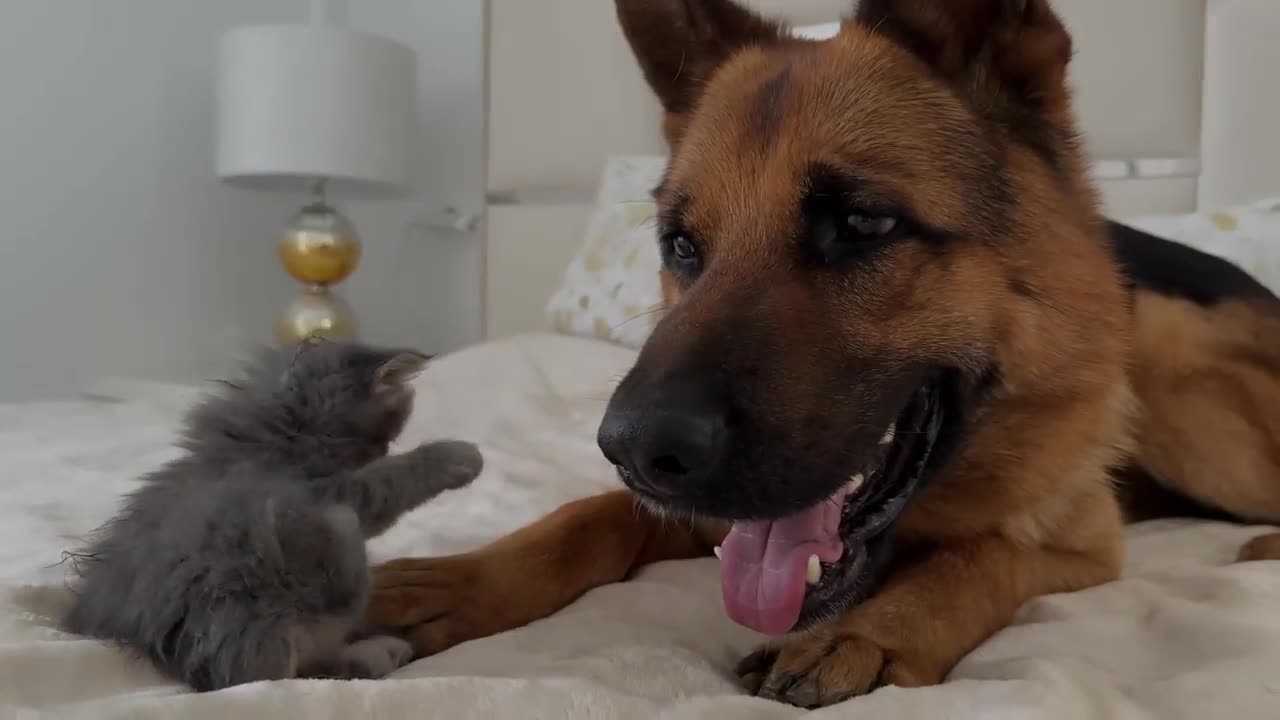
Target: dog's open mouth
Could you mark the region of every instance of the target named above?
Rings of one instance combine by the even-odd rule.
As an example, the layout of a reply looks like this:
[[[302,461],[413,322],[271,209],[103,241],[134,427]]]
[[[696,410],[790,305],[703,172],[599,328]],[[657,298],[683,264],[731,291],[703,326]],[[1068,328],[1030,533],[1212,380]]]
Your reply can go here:
[[[837,492],[822,502],[791,515],[770,520],[736,521],[718,552],[722,562],[722,593],[726,612],[739,623],[763,633],[777,635],[801,629],[865,595],[883,559],[879,546],[888,541],[888,532],[912,495],[918,490],[942,426],[943,408],[936,381],[920,387],[898,419],[886,429],[876,451],[863,460]]]

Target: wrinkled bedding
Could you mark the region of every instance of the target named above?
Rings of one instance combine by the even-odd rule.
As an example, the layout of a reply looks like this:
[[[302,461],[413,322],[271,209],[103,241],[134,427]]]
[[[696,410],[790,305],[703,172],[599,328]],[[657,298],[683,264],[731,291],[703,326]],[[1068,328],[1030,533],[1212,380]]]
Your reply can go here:
[[[197,388],[160,387],[133,399],[0,406],[0,718],[459,718],[793,718],[803,711],[743,696],[730,673],[735,661],[761,639],[723,617],[713,559],[658,564],[630,583],[599,588],[550,619],[410,664],[383,681],[290,681],[247,685],[215,693],[195,695],[115,648],[57,631],[54,621],[67,599],[60,553],[107,517],[138,474],[171,457],[176,418]],[[1015,623],[966,658],[943,686],[921,690],[888,689],[815,713],[814,718],[1076,719],[1081,718],[1280,718],[1280,563],[1230,564],[1238,546],[1262,529],[1168,520],[1132,528],[1126,577],[1118,582],[1076,594],[1041,598],[1024,607]],[[594,431],[612,386],[634,357],[633,352],[602,343],[550,335],[531,335],[481,345],[440,359],[419,379],[419,406],[401,445],[443,436],[476,440],[486,455],[487,468],[475,484],[414,512],[369,547],[374,558],[464,551],[531,520],[567,500],[615,487],[610,471],[594,447]]]

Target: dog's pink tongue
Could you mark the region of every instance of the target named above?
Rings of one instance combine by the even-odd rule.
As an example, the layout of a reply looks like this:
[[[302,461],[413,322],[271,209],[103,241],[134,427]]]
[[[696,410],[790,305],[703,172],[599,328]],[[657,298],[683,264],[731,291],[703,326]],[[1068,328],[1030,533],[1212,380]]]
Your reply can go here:
[[[838,534],[841,502],[822,502],[794,515],[772,521],[735,522],[721,547],[722,597],[727,614],[738,623],[768,635],[781,635],[791,630],[798,621],[807,586],[806,577],[809,556],[817,554],[822,562],[835,562],[844,550]]]

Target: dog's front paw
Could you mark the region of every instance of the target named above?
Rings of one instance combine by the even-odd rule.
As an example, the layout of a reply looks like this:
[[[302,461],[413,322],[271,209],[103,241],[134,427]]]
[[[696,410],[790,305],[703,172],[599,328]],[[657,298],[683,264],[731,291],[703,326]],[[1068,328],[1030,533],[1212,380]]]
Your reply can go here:
[[[825,707],[867,693],[883,685],[918,686],[940,682],[942,678],[922,669],[923,663],[917,663],[889,651],[863,636],[840,628],[817,629],[808,634],[786,640],[777,646],[766,646],[747,656],[735,670],[749,691],[758,696],[805,708]]]
[[[519,589],[502,582],[503,574],[492,572],[482,552],[438,558],[402,558],[372,568],[372,590],[365,617],[369,625],[404,636],[411,643],[416,656],[432,655],[463,642],[497,633],[522,624],[521,619],[511,617],[522,605]]]

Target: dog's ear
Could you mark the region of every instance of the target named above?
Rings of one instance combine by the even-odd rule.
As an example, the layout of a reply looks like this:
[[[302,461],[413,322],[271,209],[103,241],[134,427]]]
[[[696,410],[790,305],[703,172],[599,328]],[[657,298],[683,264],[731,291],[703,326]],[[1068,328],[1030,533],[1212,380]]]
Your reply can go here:
[[[1068,133],[1071,122],[1066,78],[1073,47],[1070,34],[1046,0],[862,0],[855,19],[865,27],[884,35],[928,64],[970,102],[976,111],[1016,132],[1046,122]]]
[[[873,30],[889,37],[918,56],[951,81],[977,80],[980,73],[994,72],[997,78],[1031,95],[1062,84],[1072,50],[1071,36],[1046,0],[863,0],[858,7],[857,20]]]
[[[768,46],[779,42],[786,36],[780,25],[764,19],[730,0],[615,0],[619,22],[648,83],[659,99],[667,114],[666,131],[668,141],[674,144],[678,138],[683,121],[698,99],[706,82],[718,67],[737,51],[748,46]]]

